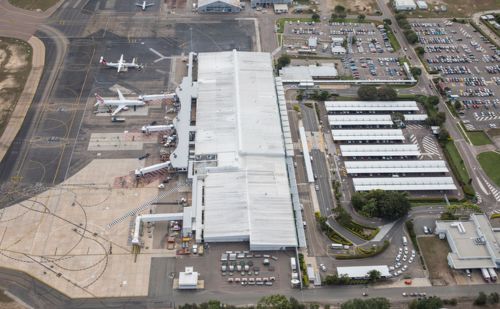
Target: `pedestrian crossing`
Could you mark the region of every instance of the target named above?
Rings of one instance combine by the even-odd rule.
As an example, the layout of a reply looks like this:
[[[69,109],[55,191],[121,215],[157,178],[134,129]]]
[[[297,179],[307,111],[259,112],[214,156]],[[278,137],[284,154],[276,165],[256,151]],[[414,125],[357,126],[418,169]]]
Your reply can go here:
[[[500,119],[500,116],[477,116],[475,117],[476,121],[487,121],[496,120]]]
[[[476,204],[480,204],[482,203],[482,199],[481,194],[480,196],[477,192],[476,194]]]
[[[411,143],[417,145],[418,150],[421,154],[422,152],[421,148],[417,140],[417,138],[414,134],[410,134],[409,138]],[[420,154],[419,159],[422,159],[423,157],[423,155],[421,155]]]
[[[500,201],[500,190],[498,190],[491,184],[485,179],[483,177],[483,180],[494,197],[496,201]]]
[[[441,160],[441,155],[439,150],[439,146],[437,144],[433,139],[432,136],[426,135],[422,140],[422,142],[425,153],[438,156]]]
[[[150,207],[154,204],[166,197],[174,192],[176,192],[184,185],[183,183],[179,183],[178,185],[170,190],[163,192],[154,198],[148,201],[140,206],[136,208],[131,210],[124,215],[114,220],[109,224],[107,225],[107,229],[109,229],[115,225],[120,223],[130,217],[134,216]]]
[[[424,129],[425,127],[425,125],[421,124],[407,124],[406,127],[406,129],[415,130],[420,129]]]
[[[477,129],[470,123],[465,123],[463,124],[466,130],[469,131],[473,131]]]

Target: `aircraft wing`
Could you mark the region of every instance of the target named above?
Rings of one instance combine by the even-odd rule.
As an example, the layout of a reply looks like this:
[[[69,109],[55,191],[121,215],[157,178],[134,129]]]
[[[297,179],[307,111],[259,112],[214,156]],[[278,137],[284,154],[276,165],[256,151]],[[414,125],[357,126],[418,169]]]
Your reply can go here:
[[[113,112],[111,115],[112,116],[114,116],[118,113],[127,106],[125,105],[119,105]]]
[[[152,6],[155,4],[153,3],[150,3],[146,4],[146,7]]]
[[[142,4],[140,3],[135,3],[136,6],[138,6],[142,7]]]
[[[118,94],[119,99],[120,101],[124,101],[125,99],[122,93],[119,89],[116,89]]]

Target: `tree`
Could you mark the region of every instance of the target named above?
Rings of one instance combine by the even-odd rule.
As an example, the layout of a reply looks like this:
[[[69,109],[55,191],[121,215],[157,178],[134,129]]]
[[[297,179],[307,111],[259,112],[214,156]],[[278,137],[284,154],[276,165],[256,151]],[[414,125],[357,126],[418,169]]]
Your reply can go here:
[[[395,191],[373,190],[366,192],[356,192],[352,197],[351,202],[353,203],[353,207],[358,211],[362,212],[364,215],[372,217],[378,217],[393,220],[405,216],[408,212],[411,206],[406,193]]]
[[[359,99],[362,100],[369,101],[373,101],[378,99],[377,90],[375,86],[360,86],[357,92],[358,96]]]
[[[370,282],[374,283],[381,278],[381,274],[380,271],[374,269],[368,272],[368,277]]]
[[[500,296],[499,293],[495,292],[491,293],[488,297],[488,303],[493,304],[498,304],[500,300]]]
[[[289,301],[290,305],[290,309],[305,309],[305,305],[298,302],[298,300],[292,297],[290,297]]]
[[[432,296],[432,297],[415,300],[414,300],[409,304],[409,308],[412,309],[438,309],[442,308],[443,304],[443,301],[439,298],[435,296]]]
[[[360,22],[365,20],[366,16],[363,14],[359,14],[357,18]]]
[[[336,218],[337,222],[343,226],[347,226],[351,224],[352,220],[352,218],[350,214],[341,207],[338,207],[337,214]]]
[[[455,110],[460,110],[462,107],[462,105],[460,101],[456,101],[455,100],[454,105]]]
[[[416,78],[419,78],[417,77],[421,76],[422,71],[421,68],[415,67],[411,67],[410,71],[412,75]]]
[[[438,140],[441,142],[445,142],[449,140],[450,136],[449,132],[446,129],[442,128],[441,128],[439,133],[438,136]]]
[[[290,303],[288,299],[283,295],[275,294],[276,295],[272,295],[264,297],[260,299],[257,305],[257,309],[290,309]]]
[[[481,306],[482,306],[486,305],[487,301],[487,297],[485,293],[480,291],[478,296],[474,301],[474,305]]]
[[[289,55],[285,54],[279,57],[277,63],[277,68],[278,70],[290,64],[291,63],[291,59]]]
[[[386,86],[382,86],[377,89],[377,97],[379,100],[386,101],[392,101],[397,100],[397,95],[398,97],[396,90],[390,87]]]
[[[429,96],[427,99],[427,103],[431,104],[432,105],[437,105],[439,102],[439,97],[437,96]]]
[[[416,51],[417,55],[421,56],[425,54],[425,49],[421,46],[419,46],[415,48],[415,53]]]
[[[313,21],[318,22],[320,21],[320,15],[316,13],[312,14],[312,19]]]
[[[341,305],[341,309],[389,309],[390,307],[390,303],[388,299],[384,298],[370,298],[366,299],[353,299],[346,302]]]
[[[345,14],[346,10],[344,6],[340,5],[336,5],[334,8],[334,12],[338,14]]]
[[[410,44],[414,44],[418,42],[418,35],[412,30],[406,30],[405,29],[404,34],[407,40]]]
[[[386,18],[387,19],[383,19],[383,22],[388,25],[392,25],[392,21],[390,19]]]

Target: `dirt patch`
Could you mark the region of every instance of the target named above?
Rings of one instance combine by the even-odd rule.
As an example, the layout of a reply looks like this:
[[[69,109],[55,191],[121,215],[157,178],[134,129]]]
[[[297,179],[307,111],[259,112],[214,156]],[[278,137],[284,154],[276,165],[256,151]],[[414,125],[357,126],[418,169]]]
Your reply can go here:
[[[477,12],[498,9],[498,0],[483,0],[479,1],[475,0],[432,0],[427,2],[429,6],[429,11],[417,11],[416,14],[428,17],[436,17],[440,16],[445,17],[468,17]],[[439,7],[443,5],[447,7],[446,11],[437,13],[434,10],[435,7]]]
[[[16,39],[0,37],[0,136],[8,122],[10,116],[24,88],[25,83],[31,70],[31,64],[32,50],[30,46],[27,42]]]
[[[10,4],[27,10],[33,10],[37,11],[41,10],[44,11],[48,9],[57,3],[60,0],[8,0]]]
[[[433,285],[455,285],[456,281],[447,263],[447,256],[450,250],[446,240],[441,240],[436,237],[418,237],[417,240],[426,265],[429,272],[429,279]]]
[[[348,14],[358,14],[373,15],[379,10],[375,0],[327,0],[328,9],[332,12],[335,6],[340,5],[346,8]]]

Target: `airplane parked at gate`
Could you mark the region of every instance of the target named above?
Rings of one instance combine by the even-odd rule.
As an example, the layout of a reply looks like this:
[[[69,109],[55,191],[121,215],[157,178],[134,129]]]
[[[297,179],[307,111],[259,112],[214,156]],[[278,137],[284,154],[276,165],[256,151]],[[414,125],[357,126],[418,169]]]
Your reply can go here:
[[[135,106],[143,106],[147,104],[144,101],[131,99],[125,99],[125,98],[122,93],[118,88],[117,91],[119,99],[118,100],[114,99],[104,99],[96,93],[95,94],[97,101],[95,105],[96,106],[114,106],[117,108],[112,112],[111,116],[115,116],[118,113],[123,110],[129,110],[127,109],[131,106],[137,107]]]
[[[130,68],[132,68],[140,70],[144,67],[136,62],[136,58],[133,58],[132,62],[126,62],[124,59],[123,53],[118,61],[119,62],[109,62],[102,57],[101,55],[99,63],[105,66],[115,68],[117,69],[117,72],[127,71]]]
[[[147,7],[152,6],[155,4],[153,3],[147,3],[146,0],[145,0],[143,1],[141,2],[143,3],[136,3],[136,6],[142,7],[140,8],[144,11],[145,11]]]

